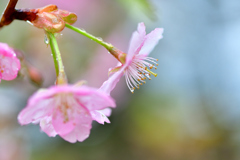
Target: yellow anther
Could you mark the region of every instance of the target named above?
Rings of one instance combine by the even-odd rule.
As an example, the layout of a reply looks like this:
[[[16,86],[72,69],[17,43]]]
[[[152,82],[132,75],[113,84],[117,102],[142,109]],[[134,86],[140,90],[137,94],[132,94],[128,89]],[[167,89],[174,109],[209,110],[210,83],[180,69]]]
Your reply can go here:
[[[157,77],[157,74],[147,69],[147,71],[156,77]]]

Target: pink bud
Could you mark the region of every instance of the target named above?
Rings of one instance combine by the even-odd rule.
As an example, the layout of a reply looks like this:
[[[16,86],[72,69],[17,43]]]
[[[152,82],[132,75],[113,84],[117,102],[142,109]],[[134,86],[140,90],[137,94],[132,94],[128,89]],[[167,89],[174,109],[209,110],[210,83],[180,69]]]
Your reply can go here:
[[[77,20],[77,15],[76,14],[65,10],[59,10],[61,9],[54,11],[54,14],[60,16],[66,23],[72,25],[70,24],[74,24]]]
[[[48,12],[44,12],[42,13],[38,13],[37,16],[38,16],[37,19],[32,22],[33,25],[39,28],[42,28],[49,32],[55,33],[56,32],[60,32],[64,29],[65,25],[65,23],[62,19],[62,18],[52,13]]]
[[[55,5],[51,4],[52,5],[48,5],[42,8],[37,9],[38,11],[38,13],[49,12],[51,12],[56,10],[59,8]]]

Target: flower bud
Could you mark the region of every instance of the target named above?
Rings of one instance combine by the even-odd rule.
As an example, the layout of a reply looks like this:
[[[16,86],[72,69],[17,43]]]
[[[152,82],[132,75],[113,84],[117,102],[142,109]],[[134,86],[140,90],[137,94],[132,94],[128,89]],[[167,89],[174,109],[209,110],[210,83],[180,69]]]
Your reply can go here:
[[[55,16],[56,15],[57,15],[63,19],[66,23],[71,25],[75,23],[77,20],[77,15],[76,14],[65,10],[60,10],[60,9],[56,11],[54,11]]]
[[[51,12],[56,10],[59,8],[55,5],[51,4],[52,5],[48,5],[42,8],[40,8],[38,9],[38,13],[49,12]]]
[[[55,5],[49,5],[42,8],[36,9],[35,9],[37,13],[36,15],[37,17],[32,23],[34,26],[45,30],[48,32],[55,33],[61,32],[64,28],[65,27],[65,23],[70,24],[70,25],[76,22],[77,20],[77,16],[76,14],[65,10],[61,10]]]
[[[32,66],[28,65],[27,68],[28,73],[30,81],[34,83],[35,85],[40,86],[42,85],[43,79],[41,74],[37,69]]]
[[[65,22],[61,19],[62,18],[52,13],[46,12],[42,12],[44,13],[39,13],[37,14],[38,16],[36,20],[32,22],[33,25],[39,28],[42,28],[49,32],[53,33],[57,32],[61,32],[64,28],[65,26]]]

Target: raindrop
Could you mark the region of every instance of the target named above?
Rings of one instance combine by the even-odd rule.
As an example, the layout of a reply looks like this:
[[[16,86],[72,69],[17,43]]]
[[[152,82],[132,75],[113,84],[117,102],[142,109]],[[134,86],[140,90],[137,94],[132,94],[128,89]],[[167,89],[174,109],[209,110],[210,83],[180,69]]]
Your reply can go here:
[[[104,40],[100,37],[96,38],[100,41]]]
[[[81,28],[80,30],[83,32],[87,32],[85,30]]]
[[[49,44],[49,40],[46,34],[44,36],[44,43],[48,45]]]

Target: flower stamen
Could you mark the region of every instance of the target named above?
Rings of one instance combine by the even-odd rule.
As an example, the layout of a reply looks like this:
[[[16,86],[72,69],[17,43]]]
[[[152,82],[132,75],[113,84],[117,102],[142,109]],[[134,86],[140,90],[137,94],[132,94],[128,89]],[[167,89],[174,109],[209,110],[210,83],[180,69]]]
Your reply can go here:
[[[132,93],[134,92],[135,88],[140,88],[140,85],[147,83],[144,80],[148,79],[151,80],[151,75],[157,76],[157,74],[149,70],[150,69],[154,68],[157,69],[158,64],[155,62],[158,61],[158,60],[151,57],[143,57],[140,55],[136,55],[131,63],[125,70],[125,76],[126,82],[128,87]]]

